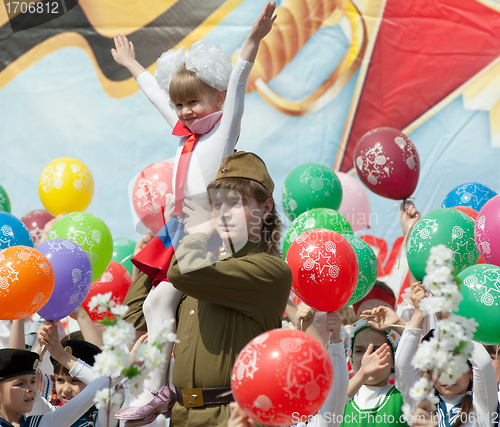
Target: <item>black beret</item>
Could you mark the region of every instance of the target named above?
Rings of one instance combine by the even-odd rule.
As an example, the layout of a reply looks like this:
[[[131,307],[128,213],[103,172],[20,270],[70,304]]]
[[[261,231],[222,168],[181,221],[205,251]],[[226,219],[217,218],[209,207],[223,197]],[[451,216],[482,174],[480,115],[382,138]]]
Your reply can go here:
[[[82,340],[63,340],[61,343],[65,351],[82,360],[88,364],[92,366],[95,362],[95,355],[101,352],[100,348],[89,342]],[[53,364],[59,363],[51,357],[50,359]]]
[[[7,348],[0,349],[0,380],[1,380],[20,375],[31,374],[35,374],[39,360],[39,355],[31,351]]]

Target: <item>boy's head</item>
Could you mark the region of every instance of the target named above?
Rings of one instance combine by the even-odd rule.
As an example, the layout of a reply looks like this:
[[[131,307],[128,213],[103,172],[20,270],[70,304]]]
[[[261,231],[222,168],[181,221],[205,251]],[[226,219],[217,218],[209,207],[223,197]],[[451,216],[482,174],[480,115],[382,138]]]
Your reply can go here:
[[[54,366],[54,372],[56,392],[62,404],[66,403],[82,391],[87,386],[83,382],[69,375],[68,369],[51,357],[51,361]],[[65,351],[82,360],[86,363],[92,366],[95,361],[95,356],[102,351],[96,346],[88,342],[81,340],[63,340],[61,343]]]
[[[386,306],[394,310],[396,305],[396,299],[393,291],[388,285],[381,281],[377,280],[371,291],[361,300],[353,305],[353,308],[356,315],[357,319],[360,319],[361,313],[365,310],[369,310],[381,306]]]
[[[28,351],[15,349],[5,348],[0,350],[0,410],[9,412],[16,411],[20,414],[30,412],[32,410],[37,390],[35,378],[36,369],[38,365],[39,358],[38,354]]]
[[[379,331],[372,328],[366,321],[361,321],[352,332],[350,343],[350,355],[355,373],[360,369],[362,360],[370,344],[374,345],[371,354],[372,354],[385,344],[389,345],[389,356],[386,362],[387,366],[374,372],[367,380],[365,384],[371,386],[384,386],[387,382],[390,376],[394,371],[394,354],[400,337],[395,331]]]
[[[277,213],[272,195],[274,184],[264,163],[259,157],[252,153],[237,152],[224,159],[220,167],[215,180],[207,187],[208,195],[217,231],[224,241],[231,244],[248,240],[262,242],[267,252],[274,255],[279,255],[278,243],[281,235],[281,222]]]

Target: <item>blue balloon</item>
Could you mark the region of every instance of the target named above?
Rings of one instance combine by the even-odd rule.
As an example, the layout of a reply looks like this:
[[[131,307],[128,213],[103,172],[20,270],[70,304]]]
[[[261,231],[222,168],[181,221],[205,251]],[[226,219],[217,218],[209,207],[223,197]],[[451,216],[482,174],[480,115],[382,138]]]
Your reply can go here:
[[[497,195],[497,193],[489,188],[477,182],[471,182],[460,185],[448,193],[442,204],[442,208],[451,208],[457,206],[464,206],[469,207],[479,212],[480,210],[488,200]]]
[[[29,231],[22,221],[17,218],[13,215],[4,211],[0,211],[0,250],[2,250],[12,246],[20,246],[18,245],[34,247],[33,239],[32,241]]]
[[[49,300],[38,312],[42,318],[53,321],[62,319],[71,313],[84,301],[91,287],[93,273],[92,268],[92,264],[89,257],[83,248],[73,241],[55,238],[45,241],[36,248],[45,255],[51,264],[54,272],[55,281],[54,290]]]

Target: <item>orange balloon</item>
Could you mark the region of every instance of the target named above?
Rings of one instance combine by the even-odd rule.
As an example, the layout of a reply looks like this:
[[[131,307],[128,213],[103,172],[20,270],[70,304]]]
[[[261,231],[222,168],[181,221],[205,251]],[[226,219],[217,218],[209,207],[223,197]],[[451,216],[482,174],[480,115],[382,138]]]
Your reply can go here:
[[[53,291],[55,282],[53,268],[45,255],[33,248],[25,246],[11,246],[0,252],[0,320],[11,320],[25,318],[40,310],[48,301]]]

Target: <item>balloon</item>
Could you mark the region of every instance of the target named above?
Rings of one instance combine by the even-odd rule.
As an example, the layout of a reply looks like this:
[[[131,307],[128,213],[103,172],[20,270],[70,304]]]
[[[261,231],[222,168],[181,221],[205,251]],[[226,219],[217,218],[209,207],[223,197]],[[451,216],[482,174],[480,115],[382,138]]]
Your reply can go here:
[[[93,321],[103,320],[106,316],[110,318],[114,318],[114,315],[108,312],[103,313],[91,312],[89,311],[88,304],[93,296],[100,294],[112,293],[112,299],[118,304],[122,304],[132,283],[132,279],[131,276],[124,266],[115,261],[111,261],[108,268],[100,278],[92,284],[89,292],[82,304],[85,310],[86,310]]]
[[[158,233],[165,224],[163,208],[166,206],[165,194],[173,194],[172,181],[174,166],[172,162],[162,161],[150,165],[143,170],[136,179],[133,189],[133,204],[136,212],[142,223],[154,233]]]
[[[318,411],[329,396],[334,377],[333,366],[327,350],[313,337],[302,331],[287,329],[276,329],[261,334],[248,343],[239,354],[233,367],[231,378],[231,387],[235,400],[245,412],[256,421],[271,426],[287,426],[296,424],[298,420],[304,421]]]
[[[469,207],[479,212],[487,201],[497,195],[497,193],[489,188],[479,183],[473,182],[469,182],[461,185],[449,192],[442,203],[442,207],[445,208],[457,206],[464,206]]]
[[[452,208],[460,211],[466,214],[470,217],[475,221],[476,221],[478,214],[479,213],[475,210],[469,207],[463,206],[453,206]]]
[[[362,184],[355,178],[348,174],[341,172],[337,172],[337,176],[341,182],[343,192],[342,201],[339,211],[350,223],[354,232],[360,231],[368,227],[370,222],[371,212],[370,203],[366,192]]]
[[[103,221],[91,213],[79,212],[75,212],[63,216],[55,223],[48,235],[48,239],[61,238],[73,241],[80,245],[87,253],[92,263],[93,275],[93,281],[97,280],[107,268],[112,257],[113,247],[112,237],[109,229]]]
[[[338,210],[341,204],[342,198],[342,187],[340,181],[335,173],[327,167],[316,163],[308,163],[295,168],[286,178],[282,188],[282,202],[285,215],[292,221],[301,214],[309,210],[316,208],[325,208]]]
[[[343,237],[334,231],[323,229],[314,229],[301,234],[290,246],[287,253],[286,260],[293,274],[293,282],[292,287],[297,296],[308,305],[320,311],[335,311],[344,306],[353,293],[357,282],[359,269],[356,255],[350,243]]]
[[[456,276],[462,281],[460,289],[463,299],[460,303],[456,314],[469,318],[474,318],[479,324],[474,335],[474,340],[483,344],[492,345],[500,344],[500,309],[499,305],[500,301],[499,289],[500,277],[500,267],[493,265],[485,264],[470,266]]]
[[[0,251],[0,302],[1,306],[0,315],[0,320],[11,320],[25,318],[36,312],[47,303],[54,289],[54,272],[50,263],[46,257],[36,249],[26,246],[13,246]]]
[[[500,195],[498,195],[489,200],[480,211],[475,226],[475,240],[481,256],[485,262],[489,264],[500,265],[500,243],[499,239],[500,235]]]
[[[39,178],[38,188],[40,197],[43,204],[47,211],[56,216],[62,213],[68,213],[78,211],[84,211],[90,203],[93,197],[94,185],[92,174],[85,164],[75,158],[69,157],[61,157],[50,162],[42,171]]]
[[[112,260],[113,260],[125,266],[128,272],[132,275],[133,269],[133,265],[130,259],[133,257],[136,243],[133,240],[125,238],[118,238],[113,240],[113,251]]]
[[[440,208],[432,211],[422,217],[415,225],[411,231],[406,245],[408,264],[411,272],[417,281],[422,281],[425,274],[426,262],[430,255],[430,251],[432,247],[442,244],[454,252],[454,258],[453,263],[456,274],[466,268],[476,263],[478,259],[479,255],[474,239],[474,222],[469,216],[462,212],[451,208]]]
[[[49,212],[43,209],[41,209],[32,211],[21,218],[21,220],[25,225],[29,231],[30,236],[33,241],[35,246],[37,246],[42,236],[45,224],[55,218]]]
[[[354,162],[359,178],[370,190],[376,194],[390,199],[399,200],[405,199],[411,196],[415,190],[418,183],[420,168],[420,162],[418,153],[412,141],[404,134],[396,129],[384,127],[372,130],[364,135],[357,144],[354,151]]]
[[[353,235],[343,234],[343,237],[350,243],[356,254],[359,268],[358,280],[354,292],[351,297],[345,305],[345,306],[349,306],[358,302],[366,296],[372,289],[377,279],[378,273],[378,263],[377,258],[372,248],[364,241],[360,238]]]
[[[4,211],[10,213],[11,211],[11,206],[9,197],[3,186],[0,185],[0,211]]]
[[[34,247],[29,231],[21,221],[13,215],[6,212],[0,211],[0,250],[8,247],[20,245]]]
[[[51,239],[40,244],[37,248],[41,253],[45,255],[51,264],[53,269],[55,278],[54,291],[50,299],[38,312],[43,319],[54,321],[59,320],[67,316],[75,310],[83,301],[89,292],[92,282],[92,265],[89,257],[85,251],[77,244],[69,240],[63,239]]]
[[[345,217],[333,209],[317,208],[303,213],[295,219],[288,229],[283,242],[283,257],[285,257],[291,243],[299,236],[306,231],[319,228],[327,229],[335,231],[340,234],[354,234],[351,226]]]

